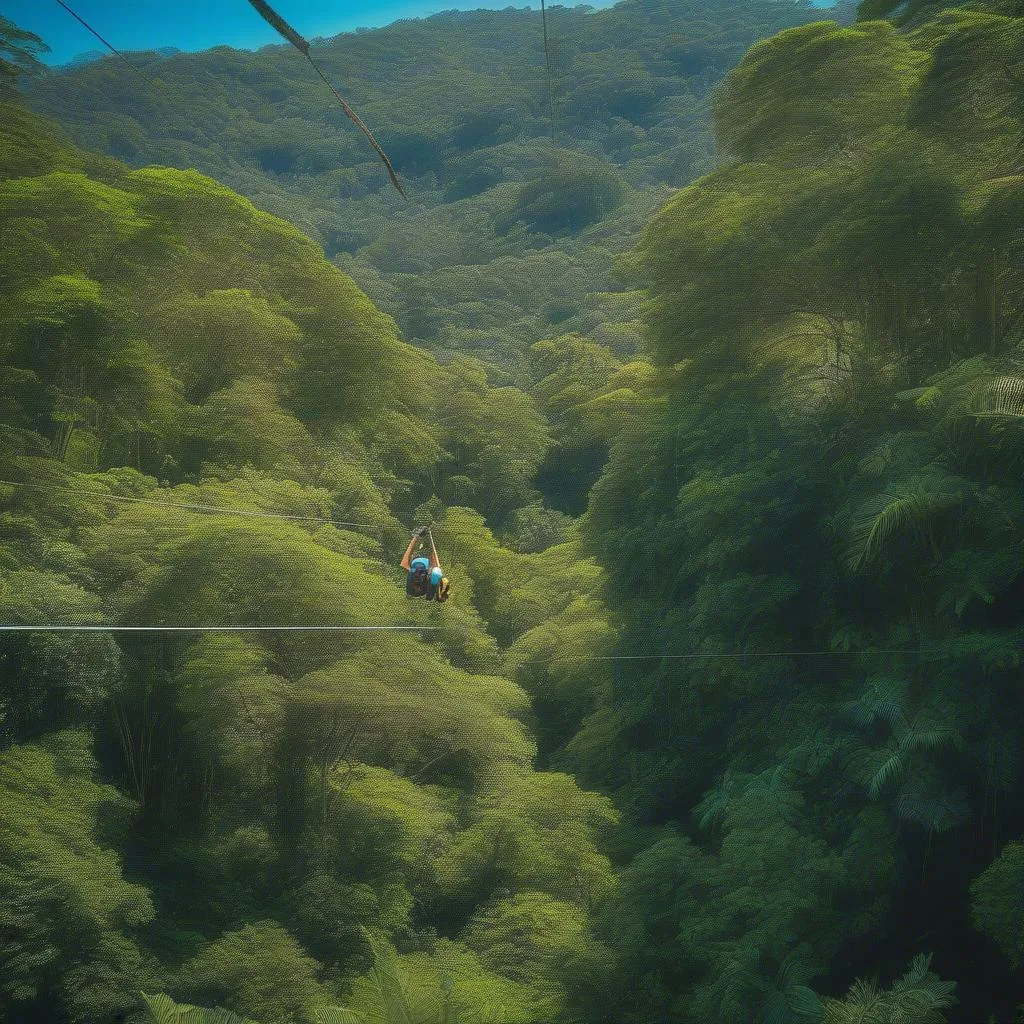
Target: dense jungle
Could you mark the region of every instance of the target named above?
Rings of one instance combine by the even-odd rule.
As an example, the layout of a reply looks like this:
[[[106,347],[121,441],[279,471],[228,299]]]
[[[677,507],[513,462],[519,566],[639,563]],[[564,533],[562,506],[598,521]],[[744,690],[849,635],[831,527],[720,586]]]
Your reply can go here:
[[[295,47],[136,52],[47,67],[45,39],[0,16],[0,941],[0,1021],[21,1024],[919,1024],[1024,1021],[1024,227],[1024,4],[1019,0],[872,0],[818,10],[801,0],[624,0],[604,10],[553,6],[540,10],[452,12],[312,41],[313,53],[390,155],[407,199]],[[431,521],[452,594],[445,604],[407,599],[400,561],[412,529]]]

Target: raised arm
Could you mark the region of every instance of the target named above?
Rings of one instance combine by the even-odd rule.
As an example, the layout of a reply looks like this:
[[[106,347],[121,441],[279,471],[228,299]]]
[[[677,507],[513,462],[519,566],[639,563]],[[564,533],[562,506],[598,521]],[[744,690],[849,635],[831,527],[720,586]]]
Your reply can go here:
[[[418,534],[414,534],[411,538],[401,562],[401,567],[407,571],[411,571],[411,561],[414,547],[420,539]]]

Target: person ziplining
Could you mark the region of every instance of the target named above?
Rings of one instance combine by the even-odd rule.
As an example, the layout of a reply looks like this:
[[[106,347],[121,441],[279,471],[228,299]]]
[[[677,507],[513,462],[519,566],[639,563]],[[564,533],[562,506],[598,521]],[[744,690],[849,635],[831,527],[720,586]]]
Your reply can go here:
[[[450,592],[450,584],[440,565],[436,548],[432,535],[431,524],[413,532],[400,565],[407,572],[406,595],[414,598],[424,596],[429,601],[433,600],[442,603],[448,599]],[[414,554],[414,550],[423,551],[425,538],[429,541],[430,549],[427,555]]]

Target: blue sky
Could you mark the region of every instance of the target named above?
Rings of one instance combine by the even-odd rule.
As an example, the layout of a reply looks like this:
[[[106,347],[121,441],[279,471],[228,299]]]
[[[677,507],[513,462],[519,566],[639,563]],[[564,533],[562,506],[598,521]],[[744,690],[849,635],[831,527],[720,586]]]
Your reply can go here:
[[[120,50],[134,50],[173,46],[183,50],[199,50],[222,44],[243,48],[254,48],[280,40],[245,0],[98,0],[68,0],[69,5]],[[306,37],[329,36],[362,26],[377,27],[402,18],[423,17],[441,10],[516,7],[539,7],[539,0],[276,0],[274,7]],[[63,63],[82,53],[100,48],[98,42],[53,0],[0,0],[0,14],[38,35],[52,48],[43,58],[48,63]],[[610,7],[614,0],[590,0],[591,7]],[[575,0],[560,0],[570,6]]]

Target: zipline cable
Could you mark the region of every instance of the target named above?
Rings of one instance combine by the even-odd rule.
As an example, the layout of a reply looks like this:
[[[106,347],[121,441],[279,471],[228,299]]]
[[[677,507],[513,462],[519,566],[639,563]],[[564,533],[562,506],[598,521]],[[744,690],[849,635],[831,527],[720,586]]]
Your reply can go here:
[[[438,630],[443,627],[407,625],[212,625],[189,626],[141,625],[106,625],[100,624],[78,625],[44,625],[0,624],[0,632],[99,632],[122,633],[166,633],[247,632],[387,632],[402,631],[417,632]]]
[[[202,625],[196,626],[75,624],[43,625],[0,624],[0,632],[198,633],[217,632],[417,632],[456,633],[453,627],[406,625],[304,625]],[[939,648],[881,649],[848,651],[808,650],[734,652],[710,652],[660,653],[639,655],[571,656],[526,661],[510,668],[513,672],[521,668],[559,664],[624,661],[676,660],[736,660],[748,658],[847,657],[930,655],[947,655],[951,652]],[[405,654],[396,656],[406,661]]]
[[[5,480],[0,480],[0,486],[20,487],[44,491],[63,491],[96,499],[117,502],[142,504],[207,513],[234,515],[246,517],[265,518],[311,522],[367,529],[380,529],[380,524],[342,521],[327,517],[239,509],[223,506],[162,500],[150,498],[109,494],[102,492],[54,484],[47,485]]]
[[[737,660],[745,658],[847,657],[893,656],[902,655],[948,655],[949,651],[939,648],[916,648],[912,649],[870,649],[843,651],[821,650],[758,651],[744,652],[710,652],[660,653],[635,655],[570,656],[524,661],[512,667],[513,671],[523,667],[564,663],[607,661],[693,660]]]
[[[547,87],[549,106],[550,129],[552,141],[555,137],[555,123],[552,68],[549,49],[549,41],[546,14],[545,0],[540,0],[542,16],[543,37],[547,79]]]

